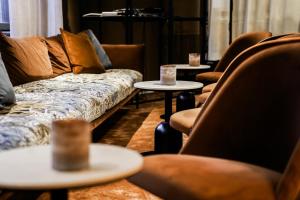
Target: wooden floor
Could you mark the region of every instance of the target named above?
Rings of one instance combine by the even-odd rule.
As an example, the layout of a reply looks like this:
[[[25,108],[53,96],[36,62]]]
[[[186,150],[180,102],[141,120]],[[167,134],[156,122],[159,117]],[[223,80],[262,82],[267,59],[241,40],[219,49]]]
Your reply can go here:
[[[133,104],[125,106],[117,112],[100,127],[97,130],[97,134],[94,135],[93,140],[95,143],[99,143],[112,144],[121,146],[126,147],[133,135],[140,127],[144,121],[153,109],[161,108],[163,107],[163,103],[162,99],[157,101],[152,101],[140,104],[138,109]]]

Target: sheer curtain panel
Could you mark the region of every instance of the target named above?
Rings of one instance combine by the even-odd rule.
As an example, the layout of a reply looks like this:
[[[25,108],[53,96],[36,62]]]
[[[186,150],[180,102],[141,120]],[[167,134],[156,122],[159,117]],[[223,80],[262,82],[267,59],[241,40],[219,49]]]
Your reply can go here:
[[[10,33],[12,37],[16,37],[37,36],[37,35],[42,36],[51,36],[59,33],[59,28],[63,26],[62,1],[63,0],[9,0],[10,29]]]
[[[267,31],[271,32],[275,35],[294,32],[300,32],[300,0],[233,0],[233,39],[245,32],[260,31]],[[228,46],[229,36],[229,31],[228,27],[229,19],[229,0],[211,0],[210,6],[209,39],[209,54],[208,58],[211,60],[216,60],[221,57]]]

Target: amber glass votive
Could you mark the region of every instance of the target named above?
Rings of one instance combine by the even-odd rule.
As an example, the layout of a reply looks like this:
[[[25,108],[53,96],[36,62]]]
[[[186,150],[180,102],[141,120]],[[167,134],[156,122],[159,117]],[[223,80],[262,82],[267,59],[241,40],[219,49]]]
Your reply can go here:
[[[176,85],[176,66],[174,65],[162,65],[160,68],[160,83],[163,85]]]
[[[200,66],[200,54],[198,53],[190,53],[189,56],[189,65],[192,66]]]
[[[51,138],[52,156],[52,166],[55,170],[64,171],[68,171],[81,170],[89,167],[89,145],[91,141],[91,131],[90,124],[84,120],[70,119],[68,120],[58,120],[52,122],[52,134]]]

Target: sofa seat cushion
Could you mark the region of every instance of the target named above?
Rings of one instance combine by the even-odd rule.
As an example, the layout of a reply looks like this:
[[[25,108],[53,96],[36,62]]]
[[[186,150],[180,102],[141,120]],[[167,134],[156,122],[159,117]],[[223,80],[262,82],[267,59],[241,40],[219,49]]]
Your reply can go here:
[[[142,171],[129,179],[133,183],[143,188],[164,199],[187,199],[224,200],[275,200],[275,188],[281,176],[279,173],[260,167],[240,162],[222,159],[197,156],[181,155],[159,155],[146,157],[144,161],[144,167]]]
[[[49,132],[52,120],[56,119],[75,118],[79,118],[84,119],[90,122],[98,118],[108,110],[124,99],[134,91],[133,83],[142,80],[142,75],[138,72],[131,70],[120,70],[114,69],[102,74],[77,74],[67,73],[51,79],[37,81],[14,87],[17,101],[16,105],[12,106],[0,111],[0,150],[8,149],[17,147],[41,144],[45,144],[49,142]]]

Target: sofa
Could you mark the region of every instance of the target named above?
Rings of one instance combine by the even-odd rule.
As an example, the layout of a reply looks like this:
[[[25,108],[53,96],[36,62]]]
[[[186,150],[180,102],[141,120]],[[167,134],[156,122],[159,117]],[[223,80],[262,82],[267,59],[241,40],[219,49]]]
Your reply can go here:
[[[75,74],[71,72],[49,77],[19,85],[13,87],[16,99],[16,103],[12,105],[8,105],[0,108],[0,151],[15,148],[36,145],[48,144],[50,140],[51,126],[52,121],[58,119],[77,118],[86,120],[91,123],[92,130],[96,128],[136,95],[138,94],[138,90],[133,87],[134,82],[142,81],[143,77],[142,73],[143,69],[143,45],[103,45],[104,50],[107,50],[107,54],[111,61],[112,66],[103,73],[98,74],[86,73]]]

